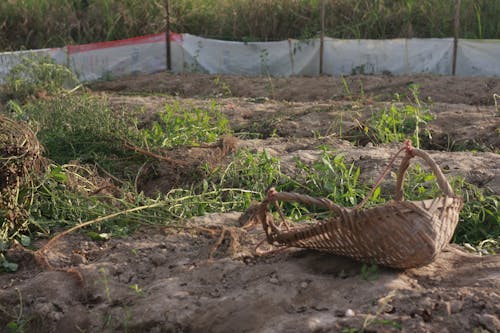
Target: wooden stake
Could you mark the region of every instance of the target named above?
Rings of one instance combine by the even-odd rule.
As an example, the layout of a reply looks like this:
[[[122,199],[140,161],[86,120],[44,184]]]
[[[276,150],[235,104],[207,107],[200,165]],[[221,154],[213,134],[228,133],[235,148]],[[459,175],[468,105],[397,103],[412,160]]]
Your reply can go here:
[[[321,10],[320,14],[321,20],[320,40],[320,44],[319,65],[319,74],[322,75],[323,73],[323,63],[324,45],[325,15],[325,0],[321,0]]]
[[[166,69],[170,72],[172,68],[171,63],[171,48],[170,27],[170,15],[169,4],[169,0],[165,0],[166,23]]]
[[[458,45],[459,31],[460,8],[460,6],[461,0],[456,0],[456,8],[454,20],[454,37],[453,54],[452,75],[455,76],[456,74],[457,54]]]

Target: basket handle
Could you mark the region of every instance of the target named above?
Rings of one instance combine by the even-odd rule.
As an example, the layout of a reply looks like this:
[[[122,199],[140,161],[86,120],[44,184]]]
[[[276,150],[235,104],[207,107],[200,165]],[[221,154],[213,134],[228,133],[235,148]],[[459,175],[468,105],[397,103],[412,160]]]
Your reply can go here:
[[[341,206],[334,203],[330,200],[326,198],[318,198],[312,197],[308,195],[291,192],[278,192],[271,188],[268,193],[267,203],[275,201],[293,202],[297,202],[308,205],[314,205],[325,208],[338,214],[345,212],[347,208]]]
[[[455,195],[452,188],[448,182],[446,178],[439,167],[429,154],[422,150],[415,148],[410,149],[412,150],[407,150],[407,152],[403,158],[398,173],[397,181],[395,191],[395,201],[402,201],[404,192],[403,189],[404,179],[407,169],[409,166],[410,159],[416,156],[420,157],[425,160],[435,174],[439,187],[444,194],[449,197],[454,197]]]
[[[277,201],[294,202],[299,202],[303,204],[322,206],[339,215],[345,214],[350,211],[350,210],[334,203],[330,200],[326,198],[316,198],[306,195],[290,192],[278,192],[273,188],[269,188],[266,199],[258,206],[256,214],[254,216],[263,226],[268,242],[272,245],[276,240],[276,238],[281,232],[280,228],[274,224],[272,217],[268,216],[268,204],[277,204]],[[287,228],[288,229],[288,225],[283,214],[278,206],[276,206],[282,220]]]

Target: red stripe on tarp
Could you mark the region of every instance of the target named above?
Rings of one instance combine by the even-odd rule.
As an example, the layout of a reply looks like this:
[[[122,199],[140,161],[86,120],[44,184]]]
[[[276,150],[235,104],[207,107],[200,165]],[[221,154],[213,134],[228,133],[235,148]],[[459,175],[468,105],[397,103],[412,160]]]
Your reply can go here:
[[[118,47],[134,45],[150,43],[161,42],[165,42],[166,37],[164,33],[157,33],[159,34],[154,34],[136,37],[120,40],[102,42],[86,44],[76,45],[68,45],[68,53],[71,54],[90,51],[114,47]],[[182,42],[183,39],[182,34],[171,32],[170,37],[172,42]]]

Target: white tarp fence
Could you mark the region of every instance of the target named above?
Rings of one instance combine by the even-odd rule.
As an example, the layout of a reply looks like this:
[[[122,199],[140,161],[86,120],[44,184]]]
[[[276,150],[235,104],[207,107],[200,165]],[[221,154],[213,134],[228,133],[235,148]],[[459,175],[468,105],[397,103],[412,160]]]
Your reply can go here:
[[[172,71],[178,73],[200,72],[215,74],[234,74],[250,76],[266,75],[279,76],[314,76],[319,74],[320,44],[319,39],[303,40],[289,40],[274,42],[234,42],[209,39],[186,34],[173,34],[171,36]],[[381,40],[345,40],[325,38],[323,58],[323,73],[328,75],[371,74],[391,74],[395,75],[429,73],[450,76],[452,67],[453,39],[403,39]],[[165,33],[114,41],[72,46],[62,48],[15,52],[0,53],[0,82],[4,81],[12,66],[18,63],[22,57],[29,53],[49,55],[59,63],[68,65],[82,81],[105,80],[127,75],[148,74],[165,70],[166,56]],[[500,77],[500,40],[467,40],[459,39],[457,54],[457,76],[492,76]]]
[[[457,52],[457,75],[462,76],[493,76],[500,77],[500,40],[459,40],[459,46]]]
[[[260,75],[286,76],[297,75],[314,75],[318,73],[319,49],[319,40],[310,40],[304,41],[292,40],[273,42],[253,42],[249,43],[212,40],[184,34],[182,42],[183,63],[182,71],[199,71],[214,74],[233,74],[253,76]]]
[[[72,46],[68,46],[69,60],[70,67],[82,81],[93,81],[101,79],[109,79],[125,75],[136,74],[149,74],[164,68],[165,56],[161,57],[162,49],[165,49],[165,45],[160,36],[147,36],[145,37],[135,38],[118,41]]]
[[[451,74],[452,67],[453,39],[404,39],[382,40],[342,40],[325,38],[324,72],[331,75],[368,74],[380,74],[389,73],[397,75],[407,74],[428,73],[447,75]]]

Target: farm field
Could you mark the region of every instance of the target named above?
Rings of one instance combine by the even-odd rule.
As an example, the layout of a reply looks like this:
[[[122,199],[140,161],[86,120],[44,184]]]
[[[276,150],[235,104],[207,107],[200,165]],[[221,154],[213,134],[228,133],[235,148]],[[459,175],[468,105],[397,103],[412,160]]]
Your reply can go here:
[[[0,326],[10,332],[496,332],[500,331],[500,241],[499,197],[500,193],[500,102],[500,79],[423,76],[375,76],[270,78],[198,74],[180,75],[161,73],[96,83],[71,95],[49,97],[42,93],[26,102],[1,107],[16,110],[23,120],[38,119],[37,135],[55,165],[49,174],[64,173],[65,185],[56,188],[86,195],[72,198],[70,213],[44,203],[31,209],[33,218],[47,234],[31,231],[31,245],[15,244],[4,252],[8,262],[19,265],[12,273],[0,273]],[[369,205],[382,205],[392,195],[400,156],[391,167],[388,163],[406,138],[429,152],[466,203],[453,240],[431,265],[404,271],[360,263],[353,260],[311,250],[291,249],[258,256],[253,251],[266,236],[260,225],[247,231],[241,216],[253,201],[261,201],[269,185],[317,196],[327,196],[343,206],[358,204],[387,166],[391,170]],[[48,121],[39,109],[54,112],[78,105],[81,97],[87,110],[104,106],[118,119],[135,118],[135,128],[145,134],[138,140],[122,143],[137,155],[109,159],[77,153],[98,141],[110,145],[110,139],[98,137],[90,126],[80,134],[89,140],[80,147],[72,142],[72,161],[62,147],[79,122],[68,117],[61,126],[61,137],[49,131],[49,126],[58,126],[57,118]],[[435,180],[420,159],[413,160],[416,165],[407,176],[406,197],[413,200],[439,195]],[[71,227],[69,219],[80,219],[79,223],[116,212],[140,221],[135,225],[111,219],[63,236],[41,255],[37,251],[55,234]],[[300,220],[307,218],[308,212],[289,209],[286,214]],[[76,207],[88,197],[98,198],[79,212]],[[109,120],[100,112],[94,127]],[[108,203],[106,212],[88,213]],[[134,216],[139,208],[150,215]],[[53,198],[54,206],[68,200]],[[121,147],[119,139],[111,143]]]

